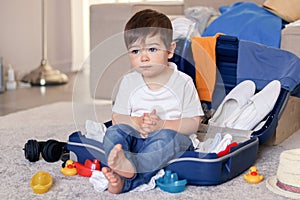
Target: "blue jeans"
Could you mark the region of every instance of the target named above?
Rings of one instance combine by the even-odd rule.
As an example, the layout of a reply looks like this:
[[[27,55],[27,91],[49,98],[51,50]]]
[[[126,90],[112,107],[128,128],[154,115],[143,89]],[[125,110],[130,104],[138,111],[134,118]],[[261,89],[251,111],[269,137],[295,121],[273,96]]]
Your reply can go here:
[[[165,167],[168,161],[174,158],[179,153],[187,150],[193,146],[189,137],[172,130],[168,129],[164,129],[156,131],[151,132],[146,139],[141,138],[139,132],[130,126],[123,124],[117,124],[108,128],[105,134],[104,141],[104,149],[106,153],[106,165],[108,156],[112,148],[117,144],[121,144],[127,159],[131,161],[131,162],[135,168],[135,175],[131,178],[124,178],[125,183],[122,192],[126,192],[131,190],[144,183],[148,183],[153,176],[161,169]]]

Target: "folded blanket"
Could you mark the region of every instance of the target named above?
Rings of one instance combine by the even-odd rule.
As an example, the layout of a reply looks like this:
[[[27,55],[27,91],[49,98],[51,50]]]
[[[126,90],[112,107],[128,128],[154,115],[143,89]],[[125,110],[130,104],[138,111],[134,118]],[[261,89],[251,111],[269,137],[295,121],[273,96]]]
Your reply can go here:
[[[278,47],[280,46],[281,31],[282,27],[282,22],[281,18],[277,16],[263,8],[253,3],[249,2],[239,2],[230,6],[226,6],[220,7],[221,16],[220,16],[210,24],[204,32],[202,36],[213,36],[217,33],[223,33],[227,35],[239,37],[237,39],[241,39],[255,42],[269,46]]]

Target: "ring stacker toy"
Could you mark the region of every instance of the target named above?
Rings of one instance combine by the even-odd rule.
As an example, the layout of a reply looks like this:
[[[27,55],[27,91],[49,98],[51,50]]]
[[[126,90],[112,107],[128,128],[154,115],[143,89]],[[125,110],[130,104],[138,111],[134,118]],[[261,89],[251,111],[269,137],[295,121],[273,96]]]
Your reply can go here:
[[[79,175],[89,177],[91,176],[93,171],[98,170],[100,170],[100,161],[96,159],[95,159],[92,161],[88,159],[87,158],[84,164],[84,165],[79,162],[75,162],[76,168]]]
[[[60,170],[62,173],[63,174],[66,176],[73,176],[77,174],[77,170],[75,165],[73,161],[71,160],[67,160],[64,166],[60,168]]]
[[[243,175],[245,180],[249,183],[253,184],[260,183],[264,178],[264,176],[263,175],[259,175],[258,172],[257,168],[254,166],[253,166],[249,168],[249,170],[248,174],[245,174]]]
[[[41,194],[45,193],[49,190],[53,183],[53,181],[51,175],[49,173],[42,171],[38,171],[32,178],[30,184],[31,189],[32,187],[33,192],[37,194]]]
[[[184,190],[187,183],[187,179],[179,180],[178,179],[177,173],[173,173],[169,170],[166,170],[164,176],[156,180],[156,183],[161,190],[171,193],[178,193],[183,191]]]

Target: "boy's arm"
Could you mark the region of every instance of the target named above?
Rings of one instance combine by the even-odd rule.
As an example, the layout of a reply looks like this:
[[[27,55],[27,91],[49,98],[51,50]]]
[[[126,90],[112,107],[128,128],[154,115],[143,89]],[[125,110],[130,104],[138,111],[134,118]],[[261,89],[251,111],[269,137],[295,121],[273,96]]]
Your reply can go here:
[[[126,124],[134,128],[138,131],[143,134],[143,130],[141,129],[141,125],[143,122],[143,116],[141,117],[134,117],[127,115],[117,113],[113,112],[112,115],[112,123],[115,124]]]
[[[112,118],[112,123],[115,124],[125,124],[129,125],[134,128],[142,134],[140,135],[145,135],[145,137],[150,132],[156,130],[165,129],[169,129],[174,130],[185,135],[190,135],[197,132],[199,126],[201,121],[202,121],[202,117],[198,116],[197,117],[185,118],[174,120],[161,120],[156,114],[154,118],[155,123],[152,130],[148,131],[144,126],[145,125],[144,120],[144,116],[138,117],[132,117],[132,116],[115,113],[113,111]]]
[[[185,135],[190,135],[197,132],[199,126],[201,121],[202,121],[202,117],[198,116],[197,117],[185,118],[180,119],[176,120],[165,120],[164,122],[162,119],[160,123],[164,123],[160,125],[163,129],[169,129],[174,130]]]
[[[147,127],[145,127],[148,132],[151,132],[155,130],[165,129],[169,129],[174,130],[185,135],[190,135],[197,132],[199,127],[199,126],[203,119],[204,118],[199,116],[193,117],[188,117],[180,119],[174,120],[163,120],[156,114],[156,110],[154,109],[150,114],[146,115],[145,114],[143,119],[144,123],[143,125],[147,125]]]

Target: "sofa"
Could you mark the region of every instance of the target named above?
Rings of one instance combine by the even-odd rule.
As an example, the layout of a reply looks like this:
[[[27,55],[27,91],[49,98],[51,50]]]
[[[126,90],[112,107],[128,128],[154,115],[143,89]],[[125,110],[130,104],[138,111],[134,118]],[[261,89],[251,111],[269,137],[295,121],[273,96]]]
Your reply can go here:
[[[217,10],[221,5],[231,5],[239,0],[185,0],[182,2],[172,2],[132,3],[95,4],[90,6],[90,47],[91,51],[90,58],[90,93],[93,99],[113,99],[118,87],[118,84],[123,74],[130,70],[130,65],[123,39],[123,29],[127,20],[137,11],[147,8],[155,9],[164,13],[172,19],[176,18],[180,16],[184,16],[185,9],[196,6],[203,6],[212,7]],[[275,137],[272,143],[277,144],[281,142],[291,134],[300,128],[300,102],[298,98],[291,97],[279,122],[278,133]],[[280,48],[291,52],[300,57],[300,48],[298,47],[300,43],[300,26],[288,27],[282,29]],[[255,3],[262,6],[266,0],[251,0]]]

